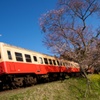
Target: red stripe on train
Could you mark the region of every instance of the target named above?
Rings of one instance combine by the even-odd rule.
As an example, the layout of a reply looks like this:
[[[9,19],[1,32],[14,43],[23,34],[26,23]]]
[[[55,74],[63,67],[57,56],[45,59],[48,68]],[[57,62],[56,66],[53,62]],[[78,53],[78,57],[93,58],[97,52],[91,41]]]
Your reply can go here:
[[[63,66],[63,67],[48,65],[38,64],[28,63],[14,62],[3,62],[1,63],[0,64],[0,74],[4,73],[9,74],[25,73],[31,73],[40,74],[44,74],[56,72],[69,72],[67,73],[73,72],[77,72],[81,71],[77,68],[70,68],[72,67],[68,68]]]

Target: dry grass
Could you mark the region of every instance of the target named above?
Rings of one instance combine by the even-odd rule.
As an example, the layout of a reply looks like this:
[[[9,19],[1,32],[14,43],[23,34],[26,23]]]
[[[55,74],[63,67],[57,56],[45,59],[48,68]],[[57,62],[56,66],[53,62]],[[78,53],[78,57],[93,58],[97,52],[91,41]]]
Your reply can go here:
[[[70,97],[68,88],[68,84],[67,87],[64,81],[63,82],[59,81],[55,81],[57,82],[54,82],[43,84],[30,87],[24,89],[14,90],[6,92],[0,94],[0,100],[71,100],[69,99]]]

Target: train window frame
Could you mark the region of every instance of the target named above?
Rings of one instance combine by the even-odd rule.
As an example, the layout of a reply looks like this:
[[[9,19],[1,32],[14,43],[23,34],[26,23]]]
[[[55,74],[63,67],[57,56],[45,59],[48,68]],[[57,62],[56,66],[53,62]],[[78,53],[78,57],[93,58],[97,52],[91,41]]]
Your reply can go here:
[[[1,52],[0,54],[0,60],[1,58]]]
[[[33,56],[33,59],[36,63],[38,61],[36,56]]]
[[[16,61],[22,61],[23,63],[23,58],[22,53],[18,52],[15,52]]]
[[[60,61],[60,66],[62,66],[62,61]]]
[[[57,63],[59,67],[60,63],[57,59]]]
[[[52,65],[53,64],[51,59],[48,59],[50,65]]]
[[[43,64],[43,60],[42,57],[39,57],[40,64]]]
[[[32,62],[31,57],[29,54],[25,54],[24,53],[26,62]]]
[[[63,66],[65,66],[65,63],[63,61]]]
[[[8,59],[11,60],[12,60],[12,58],[11,51],[9,50],[7,50]]]
[[[47,64],[48,64],[48,59],[46,58],[44,58],[44,63]]]
[[[56,65],[56,61],[54,60],[53,59],[53,64]]]

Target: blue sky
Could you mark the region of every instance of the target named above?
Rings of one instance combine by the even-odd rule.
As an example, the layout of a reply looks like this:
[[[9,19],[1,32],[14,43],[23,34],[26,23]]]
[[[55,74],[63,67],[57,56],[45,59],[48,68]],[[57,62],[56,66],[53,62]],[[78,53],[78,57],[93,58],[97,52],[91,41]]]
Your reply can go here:
[[[58,0],[0,0],[0,41],[3,42],[17,46],[28,49],[43,53],[49,54],[52,55],[52,53],[44,46],[42,42],[43,38],[43,33],[41,31],[39,24],[39,20],[40,16],[50,10],[55,9],[56,5],[56,4]],[[93,25],[93,29],[94,28],[98,27],[100,19],[97,21],[98,18],[93,19],[92,18],[93,16],[88,20],[88,24],[91,25]],[[92,19],[92,21],[90,20]],[[2,37],[1,35],[2,33]]]
[[[32,50],[43,53],[50,54],[51,54],[49,50],[44,46],[42,42],[43,38],[43,35],[40,28],[39,23],[39,19],[41,15],[45,13],[49,10],[51,10],[55,8],[57,1],[58,0],[0,0],[0,33],[2,36],[0,35],[0,41],[3,42],[17,46]]]

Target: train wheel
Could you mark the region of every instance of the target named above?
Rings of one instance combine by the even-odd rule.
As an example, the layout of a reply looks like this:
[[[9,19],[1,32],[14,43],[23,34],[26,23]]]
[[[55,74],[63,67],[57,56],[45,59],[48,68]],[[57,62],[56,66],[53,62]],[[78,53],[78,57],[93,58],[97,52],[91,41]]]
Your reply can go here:
[[[37,81],[36,77],[34,77],[30,76],[29,80],[32,85],[34,84],[34,86],[37,82]]]
[[[34,86],[37,82],[37,81],[36,77],[33,77],[29,75],[25,76],[27,77],[24,77],[23,83],[25,87],[28,86],[33,85],[34,83]]]

